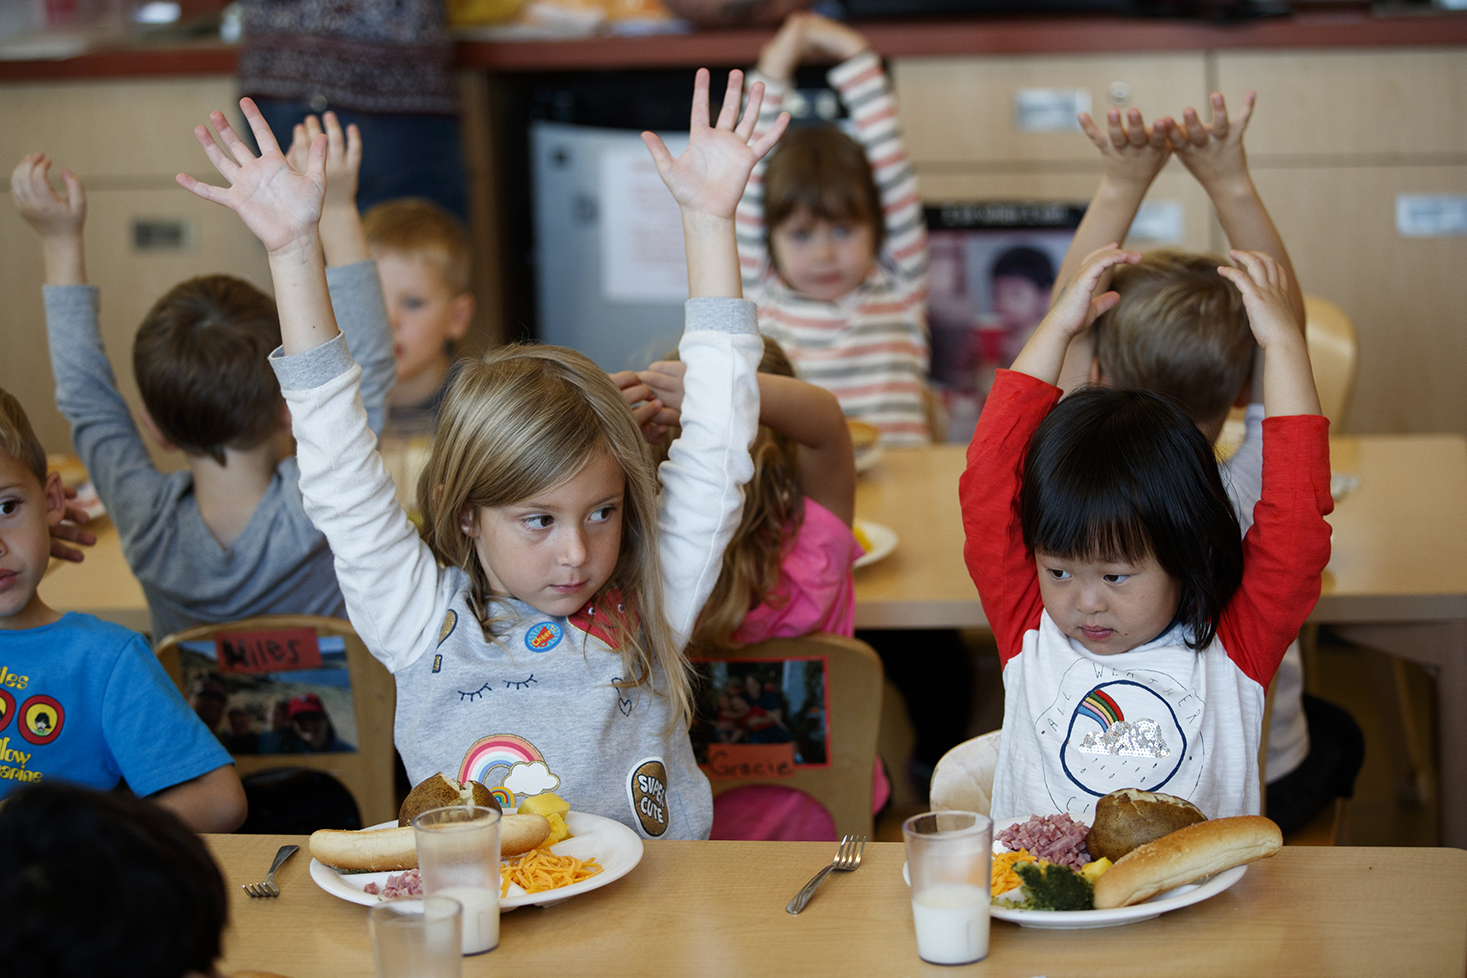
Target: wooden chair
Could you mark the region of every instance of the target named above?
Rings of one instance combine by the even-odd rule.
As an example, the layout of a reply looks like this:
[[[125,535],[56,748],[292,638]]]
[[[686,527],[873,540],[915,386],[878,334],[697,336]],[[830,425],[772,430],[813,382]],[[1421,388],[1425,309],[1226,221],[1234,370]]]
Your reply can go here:
[[[166,637],[156,646],[159,661],[185,695],[179,649],[182,642],[212,642],[218,632],[276,631],[289,628],[313,628],[319,637],[340,636],[344,641],[357,729],[357,752],[233,755],[238,772],[243,776],[257,771],[287,767],[325,770],[345,784],[356,802],[365,826],[396,818],[398,810],[394,781],[393,723],[395,707],[395,683],[385,668],[372,656],[347,620],[309,615],[273,615],[199,626]]]
[[[726,657],[732,660],[776,660],[816,657],[826,658],[826,715],[828,726],[828,765],[824,767],[797,766],[792,777],[773,779],[710,779],[714,795],[750,784],[771,784],[798,789],[816,798],[830,812],[839,834],[854,833],[870,837],[873,833],[873,771],[881,709],[883,675],[880,657],[865,643],[849,637],[820,633],[798,638],[772,639],[746,646]]]
[[[1319,296],[1305,295],[1306,340],[1323,414],[1330,420],[1333,428],[1338,428],[1349,405],[1358,368],[1358,341],[1353,323],[1339,306]]]
[[[994,730],[959,744],[943,755],[934,768],[930,791],[931,810],[948,810],[971,811],[986,815],[990,814],[994,776],[999,755],[1000,731]]]

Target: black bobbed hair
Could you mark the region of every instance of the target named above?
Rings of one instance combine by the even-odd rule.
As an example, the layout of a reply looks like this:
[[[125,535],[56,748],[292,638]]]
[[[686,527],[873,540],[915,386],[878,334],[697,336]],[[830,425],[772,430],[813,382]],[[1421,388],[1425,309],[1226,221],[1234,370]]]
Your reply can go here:
[[[1041,551],[1070,559],[1127,562],[1143,561],[1148,553],[1178,582],[1181,594],[1175,620],[1190,626],[1189,647],[1198,652],[1212,642],[1223,610],[1241,583],[1243,561],[1240,526],[1222,482],[1211,444],[1173,401],[1149,391],[1086,387],[1065,398],[1037,428],[1028,448],[1018,504],[1024,543],[1031,554]]]

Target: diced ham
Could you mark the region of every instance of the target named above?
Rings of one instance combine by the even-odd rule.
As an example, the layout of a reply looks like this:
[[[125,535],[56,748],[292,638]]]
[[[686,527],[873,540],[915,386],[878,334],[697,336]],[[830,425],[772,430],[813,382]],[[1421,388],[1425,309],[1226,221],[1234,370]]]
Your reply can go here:
[[[1090,827],[1064,814],[1048,816],[1033,816],[1026,822],[1013,825],[997,833],[997,840],[1011,851],[1026,849],[1036,858],[1078,870],[1091,860],[1084,842]]]

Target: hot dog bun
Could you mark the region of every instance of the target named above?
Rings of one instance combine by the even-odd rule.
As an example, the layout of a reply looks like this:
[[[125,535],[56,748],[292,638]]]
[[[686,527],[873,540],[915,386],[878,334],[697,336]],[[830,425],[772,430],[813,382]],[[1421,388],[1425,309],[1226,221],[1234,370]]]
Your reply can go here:
[[[400,871],[417,867],[414,828],[408,827],[353,831],[324,829],[313,833],[308,843],[312,857],[324,864],[340,869],[354,871]],[[506,858],[523,854],[540,845],[548,838],[551,828],[549,821],[540,815],[530,814],[502,816],[500,823],[501,857]]]
[[[326,865],[341,869],[355,871],[400,871],[418,867],[414,831],[410,826],[384,829],[354,831],[326,829],[316,831],[310,837],[309,848],[313,858]]]
[[[1238,816],[1201,822],[1185,827],[1135,849],[1114,864],[1094,883],[1094,902],[1096,909],[1112,909],[1142,902],[1160,893],[1236,866],[1271,856],[1282,846],[1281,832],[1275,823],[1261,816]]]

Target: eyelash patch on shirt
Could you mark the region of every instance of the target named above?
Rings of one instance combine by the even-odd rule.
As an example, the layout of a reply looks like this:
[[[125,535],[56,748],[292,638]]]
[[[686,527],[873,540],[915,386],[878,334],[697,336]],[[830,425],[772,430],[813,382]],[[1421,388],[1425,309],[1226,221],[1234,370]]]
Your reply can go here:
[[[482,696],[487,692],[492,691],[493,687],[492,682],[485,682],[479,689],[472,691],[457,691],[462,701],[472,701]]]
[[[532,684],[538,684],[538,682],[531,673],[526,680],[520,681],[515,681],[505,680],[505,688],[522,689],[526,688]]]

